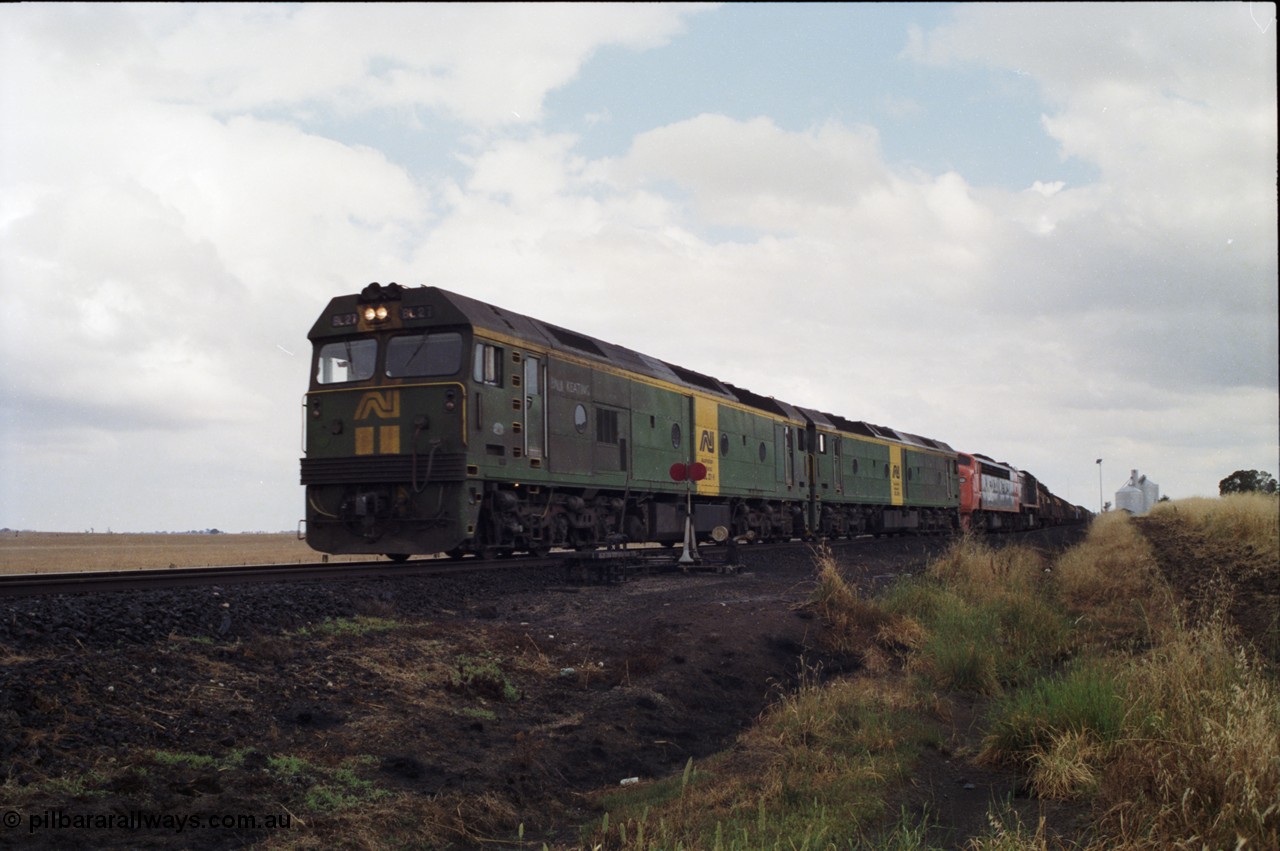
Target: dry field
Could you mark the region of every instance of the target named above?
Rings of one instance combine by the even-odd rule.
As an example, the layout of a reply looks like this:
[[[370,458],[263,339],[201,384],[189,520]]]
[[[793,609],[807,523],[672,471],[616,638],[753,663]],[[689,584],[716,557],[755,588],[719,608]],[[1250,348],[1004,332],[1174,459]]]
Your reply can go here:
[[[130,534],[22,532],[6,531],[0,537],[0,572],[4,574],[258,564],[306,563],[319,560],[320,556],[292,533],[252,534]],[[335,561],[362,561],[362,557],[330,557]]]

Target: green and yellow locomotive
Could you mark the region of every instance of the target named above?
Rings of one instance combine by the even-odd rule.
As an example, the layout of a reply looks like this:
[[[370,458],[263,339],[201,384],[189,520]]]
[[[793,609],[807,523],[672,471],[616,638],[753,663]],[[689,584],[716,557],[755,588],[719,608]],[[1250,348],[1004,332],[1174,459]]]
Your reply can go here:
[[[783,403],[628,349],[437,288],[371,284],[358,294],[334,298],[308,334],[313,346],[310,389],[305,398],[305,450],[300,477],[306,489],[306,537],[321,552],[384,554],[396,559],[431,553],[491,555],[634,542],[682,542],[688,504],[699,540],[715,532],[764,540],[909,531],[946,531],[957,527],[959,491],[955,452],[944,443]],[[674,480],[673,466],[698,464],[706,476],[695,483]]]

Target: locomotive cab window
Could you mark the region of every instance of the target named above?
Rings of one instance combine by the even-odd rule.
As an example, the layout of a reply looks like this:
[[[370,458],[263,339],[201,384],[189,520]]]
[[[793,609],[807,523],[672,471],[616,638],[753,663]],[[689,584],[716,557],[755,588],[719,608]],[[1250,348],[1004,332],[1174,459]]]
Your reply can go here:
[[[493,345],[479,342],[475,344],[473,370],[473,377],[475,381],[485,384],[496,386],[502,386],[502,348]]]
[[[462,336],[455,332],[403,335],[392,338],[387,345],[385,374],[389,377],[443,376],[456,374],[462,365]]]
[[[377,342],[370,338],[361,338],[328,343],[321,347],[317,355],[316,380],[319,384],[332,384],[366,380],[372,377],[374,372],[377,352]]]

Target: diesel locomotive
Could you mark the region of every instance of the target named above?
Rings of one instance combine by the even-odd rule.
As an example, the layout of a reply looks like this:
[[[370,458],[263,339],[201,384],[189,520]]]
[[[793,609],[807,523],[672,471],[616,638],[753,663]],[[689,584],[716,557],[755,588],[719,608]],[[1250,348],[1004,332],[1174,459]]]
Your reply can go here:
[[[310,386],[304,400],[304,457],[301,461],[307,542],[318,551],[336,554],[382,554],[398,560],[417,554],[494,555],[565,548],[585,549],[623,542],[680,543],[689,517],[697,540],[728,536],[760,540],[1030,527],[1070,512],[1031,476],[982,456],[959,453],[940,441],[783,402],[617,345],[442,289],[371,283],[357,294],[334,297],[308,334],[312,347]],[[697,482],[682,472],[698,469]]]

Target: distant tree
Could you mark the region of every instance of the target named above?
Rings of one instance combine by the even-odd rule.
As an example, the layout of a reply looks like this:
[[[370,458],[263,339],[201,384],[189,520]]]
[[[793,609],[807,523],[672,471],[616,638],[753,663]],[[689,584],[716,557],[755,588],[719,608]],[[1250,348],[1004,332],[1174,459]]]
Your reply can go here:
[[[1238,470],[1219,482],[1220,495],[1235,493],[1257,492],[1267,494],[1277,494],[1277,480],[1267,472],[1255,470]]]

